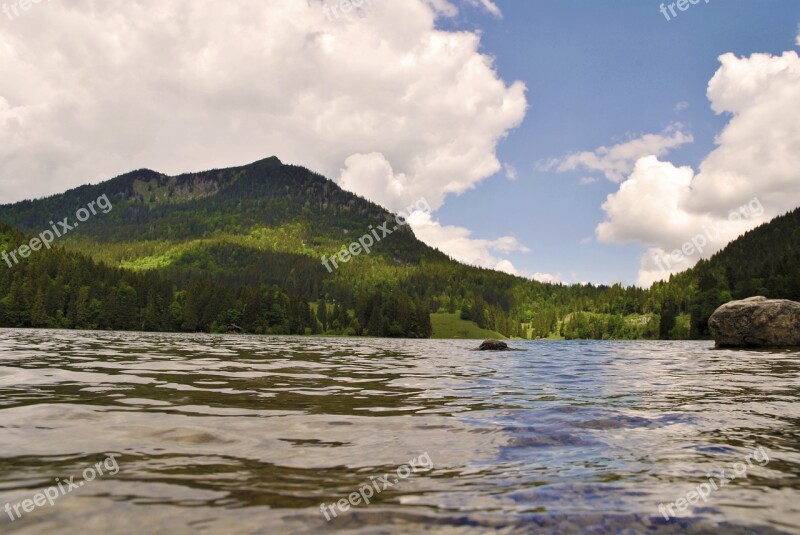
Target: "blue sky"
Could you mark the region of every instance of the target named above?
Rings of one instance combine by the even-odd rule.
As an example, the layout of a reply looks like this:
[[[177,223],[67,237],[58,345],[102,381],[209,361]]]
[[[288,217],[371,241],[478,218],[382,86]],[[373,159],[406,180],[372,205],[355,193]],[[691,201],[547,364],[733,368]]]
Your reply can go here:
[[[479,238],[511,233],[534,251],[511,255],[517,268],[529,272],[561,273],[564,281],[635,282],[644,246],[582,243],[603,219],[602,203],[618,186],[603,179],[601,174],[582,171],[561,173],[536,170],[538,161],[613,144],[646,133],[659,133],[672,123],[681,122],[694,137],[694,142],[670,152],[670,161],[696,167],[710,151],[727,118],[712,111],[705,90],[719,65],[718,56],[729,51],[744,57],[754,52],[780,53],[794,47],[800,19],[800,3],[792,0],[761,2],[735,0],[700,2],[669,22],[659,11],[660,2],[647,0],[595,1],[538,0],[533,2],[499,0],[502,20],[482,12],[464,10],[453,26],[482,31],[482,51],[495,57],[497,71],[505,81],[522,80],[527,84],[529,109],[523,123],[500,144],[499,157],[517,168],[518,178],[511,182],[501,173],[458,197],[451,198],[438,213],[443,223],[471,228]],[[578,181],[585,176],[599,177],[597,182],[583,187]],[[682,101],[690,105],[682,111],[674,108]]]

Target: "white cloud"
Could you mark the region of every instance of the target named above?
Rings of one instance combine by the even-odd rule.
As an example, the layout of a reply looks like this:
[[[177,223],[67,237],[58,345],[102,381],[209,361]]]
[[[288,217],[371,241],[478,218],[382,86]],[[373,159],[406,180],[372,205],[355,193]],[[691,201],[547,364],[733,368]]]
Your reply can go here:
[[[544,283],[557,284],[562,282],[562,277],[561,273],[554,275],[546,273],[535,273],[531,278],[536,281]]]
[[[423,0],[438,14],[447,17],[453,17],[457,16],[459,12],[457,7],[448,0]]]
[[[570,154],[562,158],[553,158],[538,167],[542,170],[556,170],[560,172],[572,171],[582,169],[601,172],[610,180],[614,182],[621,182],[632,170],[634,164],[639,158],[650,155],[663,156],[671,150],[687,143],[693,142],[693,136],[684,132],[681,126],[676,124],[671,126],[660,134],[649,134],[609,147],[602,146],[592,151],[587,151]]]
[[[659,161],[654,155],[638,160],[634,171],[628,179],[622,183],[618,192],[609,196],[602,206],[609,220],[600,224],[596,231],[598,241],[608,243],[625,243],[633,241],[640,241],[644,243],[659,243],[670,240],[675,237],[681,238],[689,235],[697,227],[693,218],[679,209],[684,194],[688,189],[694,174],[690,167],[676,168],[672,164]]]
[[[717,114],[728,113],[732,118],[717,139],[718,147],[701,163],[699,173],[692,183],[692,193],[687,199],[686,206],[694,212],[708,211],[723,217],[730,208],[758,196],[772,216],[800,206],[800,182],[798,172],[800,168],[800,59],[795,51],[778,56],[754,54],[748,58],[738,58],[731,53],[719,57],[722,65],[709,83],[708,94],[713,109]]]
[[[596,177],[592,177],[586,176],[588,177],[582,177],[579,182],[580,185],[585,186],[593,184],[599,181]]]
[[[674,111],[678,112],[683,111],[689,108],[690,106],[689,102],[683,101],[682,101],[677,103],[674,107]]]
[[[689,166],[680,168],[651,156],[639,159],[631,176],[620,185],[619,191],[609,196],[603,207],[609,219],[599,225],[596,232],[599,241],[620,243],[639,242],[649,247],[640,267],[638,284],[646,285],[692,265],[700,258],[706,258],[749,229],[800,205],[800,74],[800,56],[791,50],[780,56],[754,54],[745,59],[727,53],[720,57],[721,66],[708,85],[708,96],[714,112],[730,114],[730,120],[717,139],[717,147],[702,161],[697,175]],[[681,248],[700,235],[713,236],[700,254],[696,251],[662,271],[655,261],[665,254]],[[747,206],[751,214],[739,221],[729,221],[729,214]]]
[[[504,163],[504,168],[506,173],[506,177],[510,180],[515,181],[518,177],[518,172],[516,168],[516,167],[511,164],[506,163],[505,165]]]
[[[487,11],[493,15],[498,18],[502,18],[502,13],[500,9],[493,0],[468,0],[471,5],[478,7],[483,7]]]
[[[508,259],[497,258],[494,253],[509,253],[517,251],[527,253],[531,250],[519,242],[516,238],[507,236],[494,240],[477,239],[471,237],[472,231],[464,227],[452,226],[444,226],[439,222],[433,219],[429,213],[415,211],[408,218],[409,224],[417,236],[426,243],[433,244],[444,253],[462,262],[476,266],[494,269],[515,275],[520,273]]]
[[[798,34],[796,38],[796,44],[799,48],[800,46],[800,24],[798,24]]]
[[[513,275],[520,275],[519,271],[515,267],[511,261],[506,259],[500,261],[495,265],[493,269],[502,272]]]
[[[506,236],[492,241],[489,246],[495,251],[507,253],[519,251],[520,252],[527,253],[531,252],[531,249],[522,244],[514,237]]]

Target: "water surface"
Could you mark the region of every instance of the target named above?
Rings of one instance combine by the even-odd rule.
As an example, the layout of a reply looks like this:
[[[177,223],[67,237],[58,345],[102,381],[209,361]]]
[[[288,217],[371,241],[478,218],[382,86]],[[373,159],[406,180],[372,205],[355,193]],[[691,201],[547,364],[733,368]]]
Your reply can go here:
[[[521,351],[493,353],[471,351],[476,342],[226,336],[20,330],[0,330],[0,507],[17,504],[39,492],[113,455],[120,468],[14,521],[0,509],[0,533],[61,533],[78,529],[85,533],[314,533],[321,531],[367,533],[685,533],[800,533],[800,352],[712,351],[710,342],[512,342]],[[328,522],[319,510],[426,453],[434,464],[376,495],[369,506],[362,504]],[[746,462],[746,475],[733,479],[668,522],[659,510],[709,481],[709,475]],[[751,455],[759,446],[767,456],[760,462]]]

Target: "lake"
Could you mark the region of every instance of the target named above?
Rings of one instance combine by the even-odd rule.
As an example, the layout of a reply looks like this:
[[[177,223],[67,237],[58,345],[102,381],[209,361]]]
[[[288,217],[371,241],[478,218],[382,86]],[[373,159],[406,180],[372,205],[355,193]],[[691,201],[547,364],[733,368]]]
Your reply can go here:
[[[711,350],[712,342],[599,342],[513,341],[516,351],[495,353],[473,351],[477,341],[222,336],[0,329],[0,509],[0,533],[252,533],[620,533],[800,533],[800,352]]]

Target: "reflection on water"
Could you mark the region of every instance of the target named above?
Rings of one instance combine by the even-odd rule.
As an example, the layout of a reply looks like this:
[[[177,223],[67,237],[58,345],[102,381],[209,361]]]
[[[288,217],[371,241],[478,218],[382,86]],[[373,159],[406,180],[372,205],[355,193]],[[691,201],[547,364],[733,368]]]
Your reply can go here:
[[[472,341],[417,341],[0,330],[0,508],[20,501],[114,454],[121,469],[15,521],[0,510],[0,532],[53,533],[78,528],[91,533],[316,533],[323,530],[360,532],[521,533],[645,533],[717,532],[800,533],[800,353],[711,351],[709,342],[514,342],[522,351],[499,353],[476,352]],[[319,506],[345,498],[372,477],[389,473],[427,451],[435,469],[418,473],[328,523]],[[708,474],[741,462],[759,445],[771,458],[685,510],[677,521],[667,522],[658,511],[659,504],[671,504],[708,480]]]

